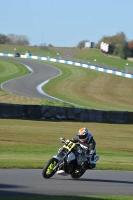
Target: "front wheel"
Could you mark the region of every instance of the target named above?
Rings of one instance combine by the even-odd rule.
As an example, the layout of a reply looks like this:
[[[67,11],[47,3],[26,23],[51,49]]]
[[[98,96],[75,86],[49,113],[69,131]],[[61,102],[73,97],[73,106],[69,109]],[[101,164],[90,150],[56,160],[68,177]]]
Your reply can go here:
[[[57,171],[53,170],[56,165],[57,165],[58,161],[57,159],[53,158],[51,158],[44,167],[42,173],[43,177],[47,179],[52,177],[56,172]]]

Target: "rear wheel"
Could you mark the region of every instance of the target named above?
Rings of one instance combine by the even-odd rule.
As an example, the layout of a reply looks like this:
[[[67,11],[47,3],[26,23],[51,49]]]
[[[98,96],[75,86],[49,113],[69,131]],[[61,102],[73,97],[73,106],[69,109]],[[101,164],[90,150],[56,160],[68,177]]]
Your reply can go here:
[[[82,168],[78,169],[79,168],[75,169],[73,173],[71,173],[71,177],[77,179],[81,177],[85,172],[87,170],[80,169]]]
[[[57,165],[58,161],[57,159],[53,158],[51,158],[44,167],[42,173],[43,177],[49,179],[47,178],[51,178],[56,172],[57,171],[53,170],[56,165]]]

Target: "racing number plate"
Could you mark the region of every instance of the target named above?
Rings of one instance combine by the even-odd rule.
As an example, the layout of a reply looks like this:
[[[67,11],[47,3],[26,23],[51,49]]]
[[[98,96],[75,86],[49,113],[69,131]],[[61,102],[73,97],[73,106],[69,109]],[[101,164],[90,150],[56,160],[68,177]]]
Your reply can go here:
[[[64,146],[62,147],[68,149],[68,151],[70,151],[74,148],[76,144],[68,140],[67,140]]]

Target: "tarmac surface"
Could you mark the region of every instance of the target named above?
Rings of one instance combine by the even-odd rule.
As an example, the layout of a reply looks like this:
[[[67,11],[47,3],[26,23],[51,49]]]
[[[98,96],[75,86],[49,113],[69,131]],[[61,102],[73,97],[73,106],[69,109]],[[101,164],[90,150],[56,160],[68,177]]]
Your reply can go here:
[[[43,83],[47,82],[50,79],[60,75],[62,72],[58,69],[53,66],[50,65],[51,63],[48,65],[44,63],[31,60],[27,59],[20,58],[2,57],[0,58],[2,59],[11,60],[25,65],[31,69],[32,71],[31,73],[25,76],[21,77],[5,82],[1,85],[2,89],[10,93],[16,94],[18,95],[27,97],[32,98],[41,98],[50,99],[54,99],[54,97],[51,97],[41,91],[40,93],[38,89],[36,88]]]
[[[119,171],[97,170],[87,170],[85,174],[81,178],[77,179],[72,179],[70,175],[66,176],[63,176],[55,174],[54,176],[49,179],[44,179],[42,176],[42,169],[0,169],[0,196],[4,196],[33,195],[66,195],[70,196],[91,195],[116,195],[133,196],[133,172],[129,171]]]

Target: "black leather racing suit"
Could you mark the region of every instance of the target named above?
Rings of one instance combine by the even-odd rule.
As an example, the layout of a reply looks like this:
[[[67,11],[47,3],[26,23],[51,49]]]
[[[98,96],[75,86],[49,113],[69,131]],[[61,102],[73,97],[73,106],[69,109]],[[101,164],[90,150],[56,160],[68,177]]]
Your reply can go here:
[[[89,156],[88,161],[90,162],[88,163],[87,161],[86,166],[87,169],[91,169],[95,167],[95,165],[94,156],[96,155],[96,151],[95,146],[96,148],[96,143],[92,135],[92,134],[89,133],[88,137],[86,142],[82,142],[79,140],[79,136],[77,134],[74,138],[73,137],[71,141],[75,143],[80,143],[81,147],[85,146],[84,147],[83,149],[86,149],[86,154],[90,155]],[[93,165],[92,163],[93,161]]]

